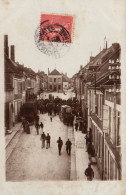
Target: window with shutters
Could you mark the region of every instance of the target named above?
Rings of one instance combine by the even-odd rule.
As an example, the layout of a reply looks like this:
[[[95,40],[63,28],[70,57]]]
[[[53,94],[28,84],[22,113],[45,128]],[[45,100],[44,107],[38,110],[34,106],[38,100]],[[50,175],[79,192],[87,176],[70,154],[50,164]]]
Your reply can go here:
[[[18,84],[17,80],[14,80],[14,94],[17,95],[18,93]]]
[[[103,131],[107,133],[109,133],[109,107],[106,105],[104,105],[103,108]]]
[[[95,114],[99,115],[98,114],[98,95],[96,93],[95,98]]]
[[[50,90],[52,90],[52,85],[50,85]]]

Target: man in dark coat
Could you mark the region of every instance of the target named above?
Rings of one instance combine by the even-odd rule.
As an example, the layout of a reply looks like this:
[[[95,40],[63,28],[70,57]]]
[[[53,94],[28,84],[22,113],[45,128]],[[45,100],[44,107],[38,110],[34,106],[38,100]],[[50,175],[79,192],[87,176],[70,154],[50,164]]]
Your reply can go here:
[[[61,138],[60,136],[59,139],[57,141],[58,145],[59,155],[61,155],[61,150],[63,143],[62,139]]]
[[[39,124],[37,123],[36,122],[35,127],[37,132],[37,136],[39,133]]]
[[[44,126],[42,122],[41,122],[39,126],[40,126],[41,130],[41,132],[43,132],[43,128]]]
[[[71,153],[71,146],[72,144],[70,140],[68,138],[68,141],[66,143],[66,150],[68,155],[72,154]]]
[[[50,137],[49,133],[47,133],[46,140],[46,149],[50,148],[50,141],[51,137]]]
[[[76,132],[78,129],[78,123],[76,121],[75,126]]]
[[[91,164],[89,164],[87,169],[84,171],[86,172],[84,172],[87,177],[87,180],[92,181],[92,180],[94,177],[94,172],[92,168],[91,169]]]
[[[44,131],[41,136],[42,144],[42,148],[46,147],[45,146],[45,141],[46,137]]]
[[[23,117],[22,124],[24,132],[26,132],[26,119],[24,118]]]

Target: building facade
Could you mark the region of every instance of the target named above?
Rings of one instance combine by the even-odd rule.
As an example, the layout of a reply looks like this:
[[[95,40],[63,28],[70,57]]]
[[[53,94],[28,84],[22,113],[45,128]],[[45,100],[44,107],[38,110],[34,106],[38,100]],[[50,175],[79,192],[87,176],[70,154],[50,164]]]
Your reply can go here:
[[[90,135],[90,139],[92,143],[92,149],[95,153],[95,156],[101,177],[104,180],[121,180],[121,143],[120,126],[121,108],[121,104],[120,100],[121,98],[120,89],[121,85],[120,74],[121,74],[120,69],[121,64],[120,61],[120,57],[121,49],[119,43],[115,43],[109,48],[105,48],[95,57],[91,58],[90,62],[78,72],[75,77],[75,82],[76,98],[80,101],[82,110],[83,116],[86,121],[87,130],[87,134]]]
[[[8,36],[9,35],[5,35],[4,38],[4,68],[5,88],[5,130],[9,130],[10,129],[19,121],[20,115],[20,109],[23,104],[30,100],[32,100],[36,98],[38,93],[39,93],[41,87],[42,77],[37,74],[30,68],[25,67],[17,62],[15,62],[15,49],[14,45],[10,46],[10,57],[9,55]],[[47,80],[46,82],[46,87],[47,85]]]
[[[63,91],[62,80],[62,74],[61,74],[55,69],[50,73],[48,73],[48,90],[54,92],[62,92]]]

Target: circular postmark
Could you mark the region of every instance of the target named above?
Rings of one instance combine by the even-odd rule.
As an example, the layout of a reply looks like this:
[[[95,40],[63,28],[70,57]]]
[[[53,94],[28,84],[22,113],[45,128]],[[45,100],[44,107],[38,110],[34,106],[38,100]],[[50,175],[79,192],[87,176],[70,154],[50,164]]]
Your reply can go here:
[[[56,23],[54,24],[49,24],[48,21],[47,19],[46,21],[42,22],[40,26],[39,25],[35,32],[35,42],[37,46],[38,49],[42,52],[47,55],[52,56],[55,58],[59,58],[65,55],[68,51],[70,47],[71,43],[71,38],[69,32],[61,25]]]

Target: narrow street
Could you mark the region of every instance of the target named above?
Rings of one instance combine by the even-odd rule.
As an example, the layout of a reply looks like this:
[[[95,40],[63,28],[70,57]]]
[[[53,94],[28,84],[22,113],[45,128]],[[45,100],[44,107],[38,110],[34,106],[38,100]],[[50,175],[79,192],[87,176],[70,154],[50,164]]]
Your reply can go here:
[[[24,131],[20,138],[15,148],[8,159],[6,163],[6,180],[9,181],[19,181],[40,180],[69,180],[70,178],[70,158],[67,154],[65,148],[65,142],[67,141],[68,135],[68,127],[66,126],[60,121],[59,116],[54,116],[52,122],[50,121],[50,117],[46,114],[41,114],[40,117],[40,122],[42,121],[44,125],[44,129],[42,130],[46,133],[45,134],[49,133],[51,137],[51,147],[48,149],[44,148],[44,149],[41,148],[41,144],[40,135],[37,135],[36,130],[34,126],[31,126],[31,134],[26,134]],[[63,141],[63,145],[61,153],[61,156],[58,155],[58,150],[57,141],[60,135]]]

